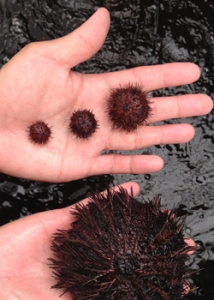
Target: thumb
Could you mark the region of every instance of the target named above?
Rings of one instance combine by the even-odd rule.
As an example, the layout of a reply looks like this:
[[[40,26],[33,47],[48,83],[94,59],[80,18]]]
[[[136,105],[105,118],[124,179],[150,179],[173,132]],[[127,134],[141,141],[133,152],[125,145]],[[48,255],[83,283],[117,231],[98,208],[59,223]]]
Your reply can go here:
[[[100,8],[84,23],[78,28],[69,34],[63,37],[51,41],[49,46],[51,47],[57,61],[63,64],[68,66],[69,69],[82,62],[92,57],[102,46],[104,42],[109,29],[110,23],[110,19],[109,12],[104,8]]]

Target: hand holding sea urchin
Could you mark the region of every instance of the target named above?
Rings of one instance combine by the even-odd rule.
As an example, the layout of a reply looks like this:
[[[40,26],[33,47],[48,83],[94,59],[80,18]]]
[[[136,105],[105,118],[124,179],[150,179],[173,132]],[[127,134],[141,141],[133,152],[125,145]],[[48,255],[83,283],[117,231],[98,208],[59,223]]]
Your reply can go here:
[[[107,110],[109,118],[113,125],[113,128],[117,128],[125,131],[130,132],[136,129],[140,125],[146,124],[148,119],[151,114],[152,110],[150,106],[151,103],[147,96],[147,95],[140,85],[129,84],[125,86],[113,89],[112,88],[110,96],[107,102]]]
[[[54,234],[51,248],[56,258],[50,258],[54,276],[58,282],[51,288],[63,289],[63,293],[70,292],[76,300],[143,300],[166,300],[181,299],[191,288],[188,278],[189,274],[185,263],[189,258],[188,252],[194,250],[194,247],[186,245],[182,231],[185,219],[176,217],[175,210],[161,210],[159,196],[150,201],[142,199],[142,203],[137,202],[133,197],[128,195],[127,191],[120,187],[119,191],[113,191],[109,190],[104,194],[93,195],[87,205],[77,204],[71,212],[77,219],[71,225],[71,230],[60,230]]]

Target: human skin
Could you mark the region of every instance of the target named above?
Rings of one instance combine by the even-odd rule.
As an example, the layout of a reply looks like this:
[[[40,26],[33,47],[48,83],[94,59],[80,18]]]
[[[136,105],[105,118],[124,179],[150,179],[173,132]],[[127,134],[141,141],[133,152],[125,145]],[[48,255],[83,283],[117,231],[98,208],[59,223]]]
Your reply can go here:
[[[3,300],[50,300],[72,300],[71,295],[68,293],[59,298],[63,291],[50,288],[56,283],[52,275],[52,270],[49,268],[47,259],[53,255],[50,248],[52,239],[52,234],[58,229],[70,229],[70,223],[74,222],[74,217],[70,213],[71,207],[39,213],[23,218],[0,227],[0,257],[2,257],[0,268],[0,299]],[[131,194],[131,186],[135,196],[139,191],[138,183],[130,182],[123,185]],[[86,198],[82,203],[86,204],[88,200]]]
[[[64,182],[94,175],[113,173],[150,173],[160,170],[163,166],[163,159],[154,155],[138,155],[100,154],[104,150],[133,150],[158,144],[185,143],[191,140],[194,135],[194,128],[189,124],[172,124],[157,126],[141,126],[135,131],[131,133],[126,133],[113,129],[106,113],[106,101],[110,93],[110,89],[130,83],[136,83],[142,85],[147,92],[162,88],[192,83],[200,77],[200,69],[192,63],[173,63],[161,65],[137,67],[129,70],[100,74],[81,74],[70,69],[93,56],[100,49],[103,44],[109,29],[110,23],[109,12],[101,7],[94,15],[75,31],[61,38],[49,41],[31,43],[25,47],[0,69],[0,172],[28,179],[55,182]],[[196,94],[166,97],[157,97],[152,99],[152,116],[148,119],[148,124],[173,118],[180,118],[207,114],[212,109],[213,105],[211,98],[206,95]],[[69,119],[73,111],[86,108],[92,110],[98,121],[99,127],[93,136],[85,140],[78,139],[69,130]],[[27,130],[29,125],[40,120],[45,122],[52,128],[52,136],[46,145],[35,144],[30,141]]]
[[[73,215],[70,214],[71,206],[66,208],[53,210],[35,214],[12,222],[0,227],[0,255],[1,259],[0,270],[0,300],[71,300],[73,299],[69,292],[58,298],[63,292],[63,290],[50,289],[57,282],[52,276],[52,271],[48,265],[48,258],[54,256],[50,248],[52,240],[52,234],[59,229],[66,230],[70,228],[70,224],[75,220]],[[122,185],[131,195],[131,188],[135,197],[139,193],[139,188],[138,183],[129,182]],[[193,240],[185,240],[190,245],[194,245]],[[86,204],[89,199],[84,199],[81,204]]]

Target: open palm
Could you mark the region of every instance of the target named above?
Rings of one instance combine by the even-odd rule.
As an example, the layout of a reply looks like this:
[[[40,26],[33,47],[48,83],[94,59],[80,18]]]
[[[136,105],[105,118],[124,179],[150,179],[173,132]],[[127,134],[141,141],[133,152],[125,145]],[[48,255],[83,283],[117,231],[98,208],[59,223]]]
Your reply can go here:
[[[72,71],[71,68],[93,56],[102,46],[109,28],[110,21],[108,12],[103,8],[97,11],[92,17],[76,30],[64,37],[52,41],[38,42],[27,45],[4,66],[0,71],[0,171],[9,174],[30,179],[56,182],[73,180],[92,175],[110,173],[144,173],[157,171],[164,165],[161,158],[153,155],[149,156],[107,154],[101,155],[102,150],[132,150],[163,143],[180,143],[189,141],[194,136],[194,130],[189,124],[183,124],[160,126],[141,126],[133,133],[123,133],[112,129],[106,114],[106,101],[110,89],[131,82],[142,84],[147,92],[160,88],[190,83],[198,79],[200,72],[196,65],[188,63],[177,63],[146,67],[140,67],[119,72],[100,74],[82,74]],[[149,123],[171,118],[177,118],[208,113],[211,109],[213,103],[207,95],[184,95],[182,96],[157,98],[153,99],[153,114],[150,118]],[[73,111],[84,108],[92,110],[98,120],[99,128],[92,137],[86,140],[80,140],[69,132],[69,119]],[[52,137],[46,145],[39,145],[30,142],[27,130],[28,126],[41,119],[52,128]]]
[[[71,294],[66,294],[59,298],[59,297],[63,292],[63,290],[50,289],[57,281],[52,277],[52,272],[48,265],[48,258],[53,257],[53,253],[50,249],[52,238],[52,234],[56,232],[57,229],[66,229],[70,228],[70,223],[74,222],[74,218],[70,213],[70,207],[67,208],[44,212],[32,215],[5,225],[0,228],[0,255],[1,259],[0,270],[0,280],[1,284],[0,293],[0,299],[5,300],[13,299],[30,300],[71,300]],[[130,182],[123,185],[130,193],[132,186],[133,194],[136,195],[139,191],[139,187],[135,182]]]

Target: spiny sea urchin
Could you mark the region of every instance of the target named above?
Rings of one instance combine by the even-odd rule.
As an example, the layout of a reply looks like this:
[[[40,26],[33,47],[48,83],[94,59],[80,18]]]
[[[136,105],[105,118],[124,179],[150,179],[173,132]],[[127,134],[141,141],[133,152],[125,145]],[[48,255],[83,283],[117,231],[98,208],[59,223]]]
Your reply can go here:
[[[148,119],[151,114],[152,110],[150,106],[151,103],[146,94],[140,85],[129,84],[125,86],[113,89],[112,88],[110,96],[107,102],[107,110],[109,118],[113,125],[113,128],[117,128],[129,132],[135,130],[139,125],[146,124]]]
[[[52,288],[62,289],[66,292],[71,292],[75,299],[82,300],[125,300],[162,300],[180,299],[190,290],[190,284],[187,278],[188,274],[185,262],[189,257],[188,252],[195,249],[185,243],[182,231],[185,219],[175,217],[176,210],[161,210],[159,197],[157,196],[151,201],[146,201],[142,198],[142,203],[137,202],[134,198],[128,195],[127,191],[120,187],[119,191],[108,190],[106,194],[99,194],[92,196],[87,206],[77,204],[71,212],[77,219],[72,223],[70,230],[60,230],[54,234],[51,248],[56,258],[50,258],[54,276],[58,281]]]
[[[69,129],[78,137],[83,139],[87,139],[88,138],[95,132],[98,127],[98,125],[94,115],[93,112],[87,109],[82,109],[84,110],[78,110],[74,111],[70,119]]]
[[[46,144],[49,140],[51,136],[52,132],[48,125],[48,124],[44,123],[46,122],[41,121],[37,121],[28,127],[29,137],[29,138],[33,143],[40,144]]]

